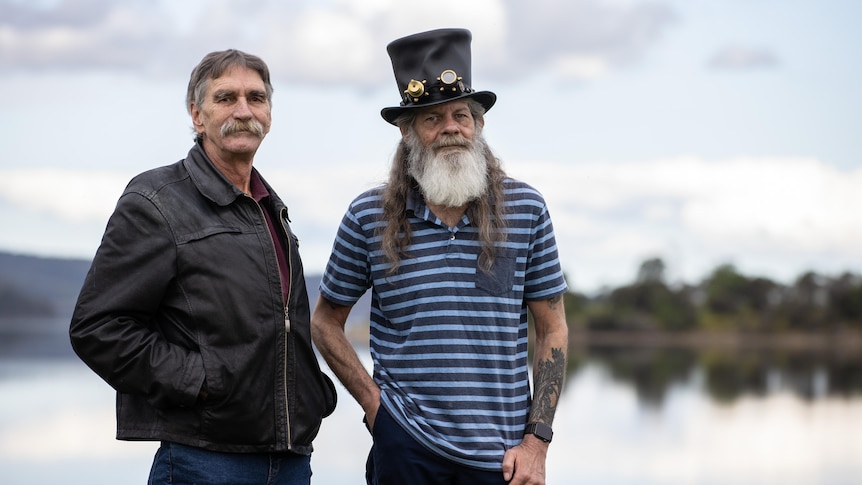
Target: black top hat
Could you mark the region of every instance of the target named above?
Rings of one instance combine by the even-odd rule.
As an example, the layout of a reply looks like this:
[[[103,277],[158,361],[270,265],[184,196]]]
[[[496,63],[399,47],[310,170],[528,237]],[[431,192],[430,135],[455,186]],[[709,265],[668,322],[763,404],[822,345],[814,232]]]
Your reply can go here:
[[[387,46],[387,51],[391,59],[396,82],[402,98],[400,106],[383,108],[381,112],[382,117],[391,124],[406,110],[440,104],[463,98],[474,98],[488,111],[496,102],[496,95],[489,91],[474,91],[471,86],[471,31],[464,29],[440,29],[412,35],[395,40]]]

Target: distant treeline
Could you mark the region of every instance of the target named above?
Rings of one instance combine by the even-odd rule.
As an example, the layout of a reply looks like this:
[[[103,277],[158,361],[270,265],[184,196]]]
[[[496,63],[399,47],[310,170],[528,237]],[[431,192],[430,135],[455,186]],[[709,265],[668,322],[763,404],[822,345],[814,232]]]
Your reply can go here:
[[[573,291],[566,295],[567,319],[571,327],[586,330],[644,331],[735,330],[758,332],[790,331],[799,332],[814,332],[848,330],[862,330],[862,276],[847,272],[835,277],[809,272],[800,275],[792,285],[784,285],[762,277],[750,277],[742,274],[731,264],[720,265],[699,284],[669,285],[665,280],[665,264],[660,258],[643,261],[633,284],[605,290],[593,298]]]

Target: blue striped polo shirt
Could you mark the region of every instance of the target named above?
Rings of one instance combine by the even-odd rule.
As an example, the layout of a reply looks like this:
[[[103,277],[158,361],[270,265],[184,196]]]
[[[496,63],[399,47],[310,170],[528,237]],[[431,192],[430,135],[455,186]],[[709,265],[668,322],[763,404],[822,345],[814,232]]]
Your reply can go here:
[[[550,216],[542,195],[525,183],[506,178],[504,185],[508,238],[499,244],[494,266],[487,272],[477,268],[481,248],[477,229],[465,214],[455,228],[450,228],[433,214],[417,193],[410,194],[406,211],[413,235],[396,275],[387,275],[390,265],[382,250],[378,229],[382,223],[382,186],[363,193],[353,201],[341,222],[321,285],[322,296],[336,304],[351,306],[371,287],[370,344],[374,379],[381,389],[381,404],[408,433],[433,452],[456,462],[481,469],[500,470],[505,451],[521,442],[530,406],[530,387],[528,373],[528,330],[526,301],[548,299],[566,291]]]

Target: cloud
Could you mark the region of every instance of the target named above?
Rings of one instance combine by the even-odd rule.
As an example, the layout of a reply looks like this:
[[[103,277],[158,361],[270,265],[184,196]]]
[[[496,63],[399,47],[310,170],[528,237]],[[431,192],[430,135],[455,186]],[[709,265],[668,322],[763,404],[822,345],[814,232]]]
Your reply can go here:
[[[554,66],[555,73],[565,78],[580,80],[598,77],[605,74],[610,68],[625,65],[641,58],[676,20],[676,14],[669,6],[658,2],[625,2],[615,3],[592,0],[542,0],[535,2],[524,2],[511,0],[506,3],[509,8],[510,28],[506,52],[514,58],[507,67],[521,71],[543,70],[547,65]]]
[[[121,70],[145,74],[186,73],[192,64],[210,50],[235,47],[255,53],[266,59],[280,79],[293,82],[370,86],[389,79],[390,69],[384,46],[395,38],[422,30],[453,26],[469,27],[474,33],[474,60],[491,75],[511,80],[548,71],[564,79],[593,79],[644,56],[675,18],[672,9],[660,3],[614,4],[597,0],[537,0],[529,3],[513,0],[440,0],[431,8],[409,9],[396,0],[332,0],[324,3],[263,1],[250,4],[237,0],[219,0],[201,6],[194,2],[169,3],[156,1],[62,0],[47,3],[0,0],[0,61],[1,70]]]
[[[46,70],[90,70],[95,69],[136,70],[149,68],[167,48],[171,37],[165,35],[164,26],[170,25],[170,18],[158,9],[149,8],[147,1],[115,2],[107,0],[62,0],[49,7],[36,2],[26,3],[6,0],[0,4],[0,18],[5,19],[0,25],[0,64],[5,65],[3,69]]]
[[[771,68],[779,65],[779,59],[774,53],[767,49],[762,48],[741,46],[736,45],[725,47],[714,54],[709,63],[710,67],[721,69],[740,70],[760,68]]]
[[[731,244],[738,248],[765,249],[779,246],[796,251],[823,250],[852,251],[862,243],[862,224],[846,207],[862,206],[862,194],[857,189],[862,183],[862,169],[845,171],[812,159],[733,158],[728,160],[710,161],[697,158],[677,158],[643,163],[619,164],[586,164],[567,167],[554,166],[543,169],[534,162],[529,163],[534,171],[552,175],[540,180],[558,204],[573,213],[588,213],[596,220],[634,221],[640,223],[673,224],[716,246]]]
[[[73,223],[91,221],[106,221],[124,188],[133,174],[113,172],[44,168],[33,169],[23,168],[2,168],[0,172],[0,202],[5,202],[39,214],[43,214]],[[35,194],[46,194],[37,198]]]

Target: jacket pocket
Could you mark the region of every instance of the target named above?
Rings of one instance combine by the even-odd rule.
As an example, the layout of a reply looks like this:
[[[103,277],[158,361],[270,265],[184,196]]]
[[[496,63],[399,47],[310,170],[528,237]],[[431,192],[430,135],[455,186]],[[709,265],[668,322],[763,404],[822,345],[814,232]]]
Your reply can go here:
[[[337,402],[337,392],[333,381],[325,374],[321,372],[322,379],[324,383],[324,404],[321,418],[325,418],[331,415],[336,408]]]
[[[184,234],[179,234],[177,237],[177,244],[181,245],[187,243],[207,238],[208,237],[219,234],[233,234],[242,233],[242,229],[238,227],[217,225],[213,226],[209,226],[196,231]]]

